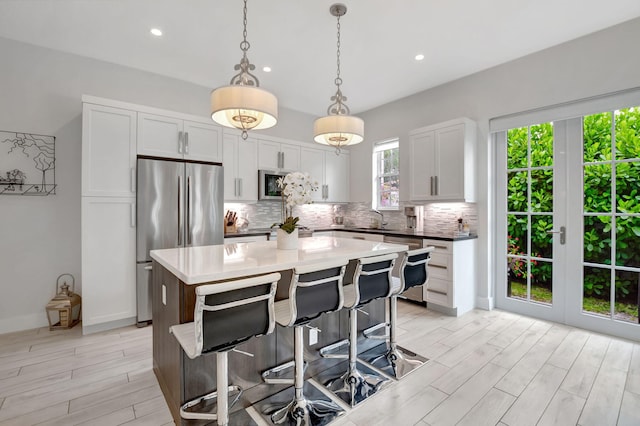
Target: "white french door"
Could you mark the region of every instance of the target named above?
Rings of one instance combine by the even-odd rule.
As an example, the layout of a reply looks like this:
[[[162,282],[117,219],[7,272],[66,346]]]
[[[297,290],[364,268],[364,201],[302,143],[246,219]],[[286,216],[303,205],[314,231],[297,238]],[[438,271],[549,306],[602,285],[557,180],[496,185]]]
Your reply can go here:
[[[496,134],[497,164],[497,239],[496,306],[503,309],[640,341],[639,309],[640,265],[640,108],[628,108],[601,112],[576,118],[510,129]]]

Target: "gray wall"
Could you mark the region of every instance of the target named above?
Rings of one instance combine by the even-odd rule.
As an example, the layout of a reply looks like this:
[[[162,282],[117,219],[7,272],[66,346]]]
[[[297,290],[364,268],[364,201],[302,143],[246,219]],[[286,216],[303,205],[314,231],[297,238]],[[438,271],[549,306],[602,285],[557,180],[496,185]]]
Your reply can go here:
[[[477,199],[479,244],[477,265],[479,281],[477,291],[479,306],[490,307],[493,286],[492,261],[493,206],[491,189],[493,185],[493,148],[488,137],[488,123],[490,118],[640,86],[640,57],[637,53],[637,42],[640,38],[640,19],[636,19],[599,32],[522,58],[514,61],[385,105],[360,115],[365,121],[366,141],[351,148],[351,176],[371,176],[371,150],[374,142],[394,137],[400,138],[401,200],[407,201],[408,192],[409,166],[408,132],[413,129],[463,116],[473,119],[478,123],[477,181],[478,185]],[[370,201],[369,179],[352,179],[350,189],[353,201]]]
[[[203,116],[208,116],[210,89],[149,73],[0,38],[0,130],[51,135],[56,136],[56,172],[57,194],[45,197],[0,196],[0,233],[2,244],[0,259],[0,333],[46,325],[45,305],[55,294],[55,280],[58,275],[67,272],[76,276],[76,288],[81,287],[80,266],[80,189],[81,167],[81,95],[86,94]],[[263,133],[304,141],[311,141],[314,117],[294,111],[280,108],[280,118],[278,126]]]

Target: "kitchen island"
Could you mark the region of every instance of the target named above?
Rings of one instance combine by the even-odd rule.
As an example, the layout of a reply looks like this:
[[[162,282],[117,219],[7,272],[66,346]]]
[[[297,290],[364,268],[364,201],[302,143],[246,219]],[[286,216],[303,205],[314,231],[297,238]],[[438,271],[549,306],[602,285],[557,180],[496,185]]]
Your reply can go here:
[[[153,355],[154,371],[169,407],[177,424],[189,424],[179,417],[179,407],[182,402],[208,392],[215,388],[215,356],[203,356],[192,360],[184,355],[179,344],[169,332],[169,327],[176,324],[193,321],[195,286],[280,271],[283,277],[278,284],[277,298],[286,298],[292,268],[332,260],[352,260],[363,257],[401,252],[408,249],[405,245],[330,237],[300,238],[297,250],[276,250],[276,241],[268,241],[158,250],[152,251],[153,269]],[[293,358],[291,329],[279,327],[271,335],[254,338],[237,348],[254,356],[250,357],[240,352],[231,352],[229,358],[230,382],[246,389],[238,406],[248,406],[283,389],[286,385],[263,385],[261,378],[261,372]],[[315,349],[308,347],[307,351],[310,359],[317,359],[317,348],[340,340],[347,336],[346,313],[336,312],[317,319],[314,325],[322,330]],[[363,329],[384,320],[384,301],[370,303],[368,319],[358,328]],[[331,366],[320,361],[310,368],[308,374]]]

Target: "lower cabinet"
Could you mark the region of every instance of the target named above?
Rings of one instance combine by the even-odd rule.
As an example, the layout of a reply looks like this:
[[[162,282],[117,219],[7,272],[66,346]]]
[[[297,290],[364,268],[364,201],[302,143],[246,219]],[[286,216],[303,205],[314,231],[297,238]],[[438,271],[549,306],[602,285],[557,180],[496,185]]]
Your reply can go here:
[[[333,231],[333,237],[346,238],[357,239],[371,241],[379,242],[383,242],[384,238],[383,234],[378,234],[360,233],[356,232],[338,231]]]
[[[459,316],[474,308],[475,303],[476,274],[475,269],[475,249],[477,240],[473,239],[458,241],[445,241],[424,239],[423,247],[433,246],[435,248],[429,263],[429,282],[423,289],[424,298],[427,302],[427,307],[447,313]]]
[[[136,323],[136,200],[132,197],[82,197],[81,206],[82,223],[81,227],[82,277],[82,295],[83,299],[82,314],[83,333],[88,333],[102,330],[100,324],[118,322],[104,328],[112,328],[115,324],[119,326]]]

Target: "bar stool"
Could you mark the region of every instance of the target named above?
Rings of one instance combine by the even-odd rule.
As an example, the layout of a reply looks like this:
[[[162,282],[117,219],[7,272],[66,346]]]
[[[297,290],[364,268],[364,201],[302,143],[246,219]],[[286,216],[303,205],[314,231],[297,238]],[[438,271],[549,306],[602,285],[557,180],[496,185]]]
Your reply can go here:
[[[324,425],[346,412],[342,408],[321,392],[309,384],[305,388],[304,373],[305,368],[304,357],[304,326],[322,314],[340,310],[343,305],[343,280],[347,259],[341,261],[325,262],[317,265],[295,267],[289,289],[289,298],[275,302],[276,322],[285,327],[294,327],[294,360],[266,371],[262,374],[264,381],[269,384],[293,384],[294,393],[292,399],[283,403],[278,393],[267,401],[260,410],[273,424],[286,424],[312,426]],[[281,379],[276,376],[289,367],[294,367],[294,379]],[[291,387],[281,392],[288,395]]]
[[[353,407],[375,393],[388,383],[388,378],[365,365],[357,359],[357,309],[362,306],[376,299],[389,297],[392,293],[392,271],[397,254],[390,254],[357,259],[352,284],[344,285],[344,307],[349,310],[349,341],[348,370],[338,377],[325,381],[325,386],[337,396]],[[321,355],[328,358],[334,358],[345,357],[342,355],[335,355],[330,352],[343,344],[343,342],[339,342],[321,349]]]
[[[396,333],[397,315],[397,299],[399,295],[410,288],[426,285],[429,279],[428,266],[434,247],[427,247],[404,252],[400,261],[400,272],[399,285],[394,285],[394,291],[389,300],[389,338],[388,345],[383,346],[385,352],[380,354],[379,346],[362,355],[362,358],[398,380],[425,363],[427,359],[415,353],[397,345]],[[399,279],[393,277],[394,282]]]
[[[195,289],[196,299],[194,314],[194,322],[171,326],[169,331],[174,335],[188,357],[193,359],[210,352],[216,352],[216,367],[217,387],[215,391],[186,402],[180,407],[180,416],[184,419],[193,419],[216,420],[218,425],[228,425],[230,420],[229,409],[241,397],[242,389],[228,384],[228,352],[237,345],[253,337],[272,333],[275,327],[275,320],[274,302],[277,282],[280,278],[279,272],[266,275],[234,281],[199,286]],[[189,410],[197,405],[215,399],[217,403],[217,413]],[[242,424],[248,416],[245,410],[234,413],[234,424]],[[229,405],[229,391],[239,393]]]

